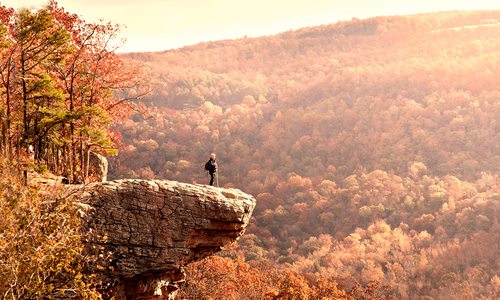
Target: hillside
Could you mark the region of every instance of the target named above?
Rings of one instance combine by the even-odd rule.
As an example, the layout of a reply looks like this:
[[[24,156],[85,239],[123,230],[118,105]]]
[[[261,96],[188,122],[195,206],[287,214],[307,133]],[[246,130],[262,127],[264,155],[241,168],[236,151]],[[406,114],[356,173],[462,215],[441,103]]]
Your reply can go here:
[[[157,178],[206,183],[203,165],[211,151],[218,153],[220,168],[219,180],[224,187],[237,187],[256,196],[257,204],[248,233],[229,255],[243,255],[249,263],[256,266],[264,261],[289,268],[303,275],[319,274],[352,284],[351,277],[364,284],[375,281],[389,286],[389,292],[399,298],[495,298],[500,291],[498,244],[500,240],[499,199],[500,139],[498,125],[500,109],[500,11],[458,12],[354,20],[282,33],[274,36],[213,42],[157,53],[134,53],[121,56],[127,63],[145,63],[154,92],[145,102],[157,106],[156,113],[126,120],[116,129],[123,135],[124,151],[111,161],[111,177]]]

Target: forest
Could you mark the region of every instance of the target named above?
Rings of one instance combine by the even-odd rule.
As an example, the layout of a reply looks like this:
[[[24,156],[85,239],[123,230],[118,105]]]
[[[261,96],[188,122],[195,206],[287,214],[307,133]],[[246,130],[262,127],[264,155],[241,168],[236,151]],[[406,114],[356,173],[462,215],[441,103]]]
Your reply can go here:
[[[273,36],[209,42],[157,53],[130,53],[119,56],[128,64],[143,63],[153,92],[142,102],[155,108],[149,114],[133,116],[114,128],[122,135],[122,152],[111,160],[111,177],[162,179],[208,184],[203,165],[212,151],[218,155],[220,186],[237,188],[256,196],[257,206],[247,233],[219,259],[213,259],[191,269],[192,277],[204,274],[214,281],[190,282],[191,291],[217,285],[215,273],[229,282],[243,276],[278,269],[293,275],[310,293],[296,298],[321,299],[313,294],[319,280],[332,280],[347,292],[357,283],[365,287],[377,282],[381,296],[402,299],[494,299],[500,296],[499,252],[500,230],[498,219],[500,215],[499,194],[500,142],[498,119],[500,111],[500,11],[475,11],[357,19],[287,32]],[[250,298],[248,285],[232,289],[234,299]],[[215,262],[226,264],[225,271],[216,271]]]
[[[86,182],[89,176],[88,161],[90,152],[116,153],[116,143],[120,136],[109,127],[112,123],[141,109],[142,105],[133,101],[146,93],[146,85],[141,85],[140,69],[136,66],[126,67],[116,53],[117,46],[111,42],[118,37],[119,27],[108,23],[90,23],[58,6],[57,2],[51,0],[45,8],[35,11],[25,9],[17,11],[4,6],[0,6],[0,87],[1,91],[0,116],[1,125],[0,144],[0,154],[8,160],[13,159],[20,164],[35,164],[40,169],[46,169],[55,174],[65,176],[71,183]]]
[[[0,299],[104,299],[102,278],[93,272],[103,267],[98,263],[101,250],[83,252],[85,236],[80,233],[82,223],[76,202],[81,198],[81,193],[71,192],[61,184],[41,186],[32,178],[40,177],[65,179],[67,183],[78,184],[94,181],[89,170],[90,153],[116,154],[119,135],[110,125],[139,111],[146,112],[142,104],[134,101],[149,91],[137,66],[126,66],[116,53],[116,47],[114,43],[120,28],[107,22],[90,23],[58,6],[55,1],[50,1],[46,6],[37,10],[23,9],[17,10],[0,5],[0,217]]]
[[[71,183],[90,183],[89,157],[92,152],[108,155],[111,179],[126,178],[160,179],[205,184],[210,180],[202,167],[212,151],[218,156],[220,186],[237,188],[254,195],[258,202],[246,234],[219,255],[186,266],[187,280],[179,295],[180,299],[217,299],[223,294],[229,299],[500,299],[500,196],[499,192],[500,142],[498,119],[500,112],[500,11],[453,12],[358,19],[281,33],[273,36],[209,42],[163,52],[117,54],[119,26],[104,22],[90,23],[51,2],[40,10],[17,10],[0,6],[0,216],[0,299],[103,298],[99,279],[82,271],[89,266],[81,252],[77,213],[72,197],[55,187],[40,192],[39,187],[27,186],[19,173],[24,170],[61,176]]]

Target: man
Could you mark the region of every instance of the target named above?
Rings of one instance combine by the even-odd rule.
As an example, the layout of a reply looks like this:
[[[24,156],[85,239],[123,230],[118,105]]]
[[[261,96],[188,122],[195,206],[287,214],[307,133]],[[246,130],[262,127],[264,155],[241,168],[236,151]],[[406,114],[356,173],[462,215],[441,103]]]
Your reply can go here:
[[[216,155],[213,153],[211,153],[209,161],[205,164],[205,168],[211,176],[210,185],[213,186],[215,175],[216,171],[217,173],[217,168]]]

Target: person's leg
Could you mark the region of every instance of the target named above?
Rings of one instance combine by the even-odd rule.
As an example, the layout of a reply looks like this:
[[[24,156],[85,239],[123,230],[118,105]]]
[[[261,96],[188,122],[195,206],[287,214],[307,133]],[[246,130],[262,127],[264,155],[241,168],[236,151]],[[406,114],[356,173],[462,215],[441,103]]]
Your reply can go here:
[[[214,173],[210,173],[211,178],[210,183],[211,186],[213,186],[214,180]]]

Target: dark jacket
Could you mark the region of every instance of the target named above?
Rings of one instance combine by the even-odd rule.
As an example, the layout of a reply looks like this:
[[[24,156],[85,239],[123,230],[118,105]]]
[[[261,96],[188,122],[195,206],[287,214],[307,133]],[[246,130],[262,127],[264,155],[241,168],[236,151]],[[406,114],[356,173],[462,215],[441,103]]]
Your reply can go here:
[[[210,159],[206,164],[206,168],[207,167],[209,168],[207,169],[210,174],[211,174],[215,173],[217,168],[216,161],[211,158]]]

